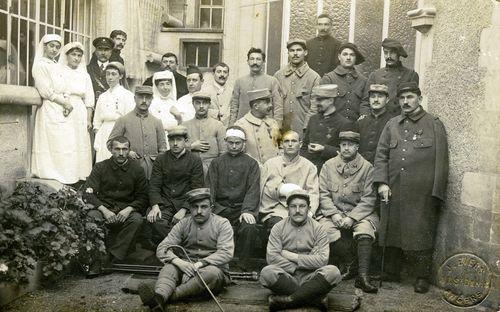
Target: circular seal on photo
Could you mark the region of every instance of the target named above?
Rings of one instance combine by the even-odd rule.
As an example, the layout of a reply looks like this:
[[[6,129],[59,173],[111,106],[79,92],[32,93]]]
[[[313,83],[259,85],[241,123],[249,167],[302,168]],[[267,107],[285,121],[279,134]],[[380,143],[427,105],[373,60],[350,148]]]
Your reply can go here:
[[[461,253],[449,257],[439,268],[437,277],[438,281],[438,285],[443,289],[443,299],[450,304],[457,307],[472,307],[481,303],[488,295],[490,290],[491,274],[489,267],[481,258],[473,254],[467,253]]]

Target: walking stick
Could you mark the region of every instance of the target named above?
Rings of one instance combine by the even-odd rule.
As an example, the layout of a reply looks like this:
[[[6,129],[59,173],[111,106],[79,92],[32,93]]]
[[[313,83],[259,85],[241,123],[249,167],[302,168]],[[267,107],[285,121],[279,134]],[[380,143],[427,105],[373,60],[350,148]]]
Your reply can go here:
[[[217,305],[220,311],[223,312],[224,312],[224,310],[220,304],[217,299],[208,286],[201,275],[198,270],[194,270],[201,281],[203,285],[207,290]],[[171,245],[166,249],[177,248],[181,249],[188,261],[192,264],[194,264],[191,259],[188,255],[186,251],[182,246],[178,245]]]
[[[379,288],[382,287],[382,283],[384,272],[385,260],[385,256],[387,240],[387,235],[389,227],[390,209],[390,205],[389,200],[385,201],[381,200],[381,216],[383,210],[387,210],[387,221],[385,225],[384,234],[383,245],[382,250],[381,269],[379,285]]]

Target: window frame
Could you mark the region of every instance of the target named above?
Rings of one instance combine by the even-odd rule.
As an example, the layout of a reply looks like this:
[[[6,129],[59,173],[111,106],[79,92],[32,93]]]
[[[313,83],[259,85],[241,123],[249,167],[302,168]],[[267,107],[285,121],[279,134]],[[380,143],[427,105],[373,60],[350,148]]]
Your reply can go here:
[[[219,45],[218,61],[214,63],[214,65],[222,60],[223,48],[223,40],[214,38],[215,39],[209,38],[181,38],[179,46],[180,47],[179,64],[181,69],[186,70],[188,65],[190,65],[186,63],[186,50],[185,43],[214,43]],[[203,71],[208,71],[212,68],[209,66],[207,67],[198,67]]]
[[[202,0],[198,0],[197,3],[196,15],[195,17],[197,22],[196,24],[199,29],[211,29],[222,30],[224,29],[225,13],[225,0],[220,0],[222,1],[222,5],[213,5],[213,0],[209,0],[211,4],[209,5],[204,5],[202,4]],[[220,9],[222,10],[221,19],[221,28],[214,28],[212,25],[212,13],[213,9]],[[203,28],[201,26],[201,10],[203,9],[209,9],[210,11],[209,18],[209,27]]]
[[[5,14],[7,25],[6,31],[7,51],[7,57],[12,56],[12,47],[16,48],[17,56],[17,75],[14,82],[10,72],[12,65],[9,61],[6,66],[7,76],[6,84],[32,86],[31,73],[33,62],[29,55],[35,55],[35,50],[41,38],[40,32],[46,33],[56,33],[62,36],[64,43],[69,43],[63,39],[69,36],[70,41],[80,41],[84,46],[86,55],[90,58],[90,46],[94,24],[92,16],[94,12],[95,0],[26,0],[17,2],[17,12],[14,12],[14,5],[12,0],[7,0],[7,9],[0,9],[0,14]],[[20,49],[20,45],[21,23],[26,23],[27,42],[26,55],[26,60],[21,60]],[[17,42],[12,42],[12,37],[13,23],[17,23]],[[20,65],[25,66],[25,81],[20,81],[21,68]],[[65,24],[66,16],[66,4],[69,3],[69,25]],[[49,19],[47,15],[49,10],[49,5],[52,5],[52,20],[49,24]],[[34,24],[34,33],[30,33],[30,26]],[[83,3],[83,15],[80,11],[80,3]],[[24,16],[21,8],[26,7],[26,13]],[[59,7],[59,14],[56,13],[57,4]],[[44,17],[44,22],[41,18],[42,13]],[[35,12],[31,11],[33,5]],[[53,29],[48,32],[49,28]],[[22,61],[26,61],[25,65]]]

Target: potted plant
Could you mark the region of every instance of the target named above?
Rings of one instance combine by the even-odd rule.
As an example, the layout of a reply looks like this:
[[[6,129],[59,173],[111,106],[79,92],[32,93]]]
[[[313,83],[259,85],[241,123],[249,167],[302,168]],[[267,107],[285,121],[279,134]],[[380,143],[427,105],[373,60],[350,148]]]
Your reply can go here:
[[[80,194],[70,188],[64,188],[55,193],[41,190],[39,186],[24,181],[18,185],[12,195],[0,201],[0,282],[7,282],[19,289],[19,285],[25,285],[33,274],[37,263],[40,268],[45,281],[52,282],[63,275],[71,263],[77,262],[82,267],[87,267],[93,257],[98,257],[105,252],[104,235],[103,227],[87,216],[88,207],[81,199]]]

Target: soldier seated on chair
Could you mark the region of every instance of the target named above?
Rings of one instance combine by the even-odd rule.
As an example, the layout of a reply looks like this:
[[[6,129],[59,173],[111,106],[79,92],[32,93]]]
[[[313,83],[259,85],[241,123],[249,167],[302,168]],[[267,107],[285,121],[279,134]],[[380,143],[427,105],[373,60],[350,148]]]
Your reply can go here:
[[[328,238],[331,245],[332,258],[337,257],[345,262],[350,248],[342,248],[347,244],[342,244],[341,235],[352,235],[357,243],[358,268],[359,273],[354,286],[370,293],[377,292],[377,287],[371,284],[368,276],[371,250],[379,220],[377,215],[374,211],[376,196],[373,186],[373,166],[358,153],[360,135],[356,132],[347,131],[339,133],[340,145],[340,154],[329,160],[323,165],[320,175],[320,197],[319,222],[328,230]]]
[[[143,224],[142,216],[148,204],[147,181],[144,171],[137,161],[129,158],[130,142],[126,137],[120,136],[113,139],[111,143],[111,149],[112,157],[101,162],[96,163],[86,181],[83,196],[84,201],[93,205],[95,209],[89,211],[89,215],[106,222],[109,231],[106,238],[106,247],[108,254],[108,261],[125,259],[131,246],[132,246],[137,232]],[[100,271],[100,266],[105,264],[96,262],[90,269],[89,277],[98,275]]]
[[[332,288],[341,281],[341,274],[337,267],[328,264],[329,248],[327,233],[321,225],[309,216],[310,202],[309,194],[301,188],[289,193],[286,199],[289,216],[279,222],[272,228],[267,247],[266,258],[268,265],[262,269],[260,277],[261,284],[276,294],[269,297],[269,307],[271,311],[301,307],[308,304],[315,305],[323,311],[327,311],[327,303],[324,298]]]
[[[147,284],[143,283],[139,285],[138,289],[142,302],[154,311],[165,311],[167,303],[207,294],[208,292],[201,280],[200,276],[214,294],[218,293],[229,283],[228,264],[233,257],[234,248],[232,227],[228,220],[212,213],[212,204],[210,198],[210,190],[206,188],[198,188],[187,193],[190,206],[190,216],[183,219],[174,226],[168,235],[159,245],[157,251],[157,258],[165,264],[160,273],[154,289]],[[174,246],[184,247],[185,253],[179,248]]]
[[[259,231],[256,223],[260,196],[259,184],[260,180],[260,171],[258,162],[253,158],[244,152],[246,139],[246,135],[242,128],[235,126],[230,126],[225,134],[225,143],[227,147],[227,152],[216,158],[211,163],[208,172],[207,182],[211,190],[214,207],[214,213],[229,220],[235,232],[235,254],[240,260],[239,264],[243,269],[247,270],[250,263],[250,258],[255,258],[256,246],[260,244],[258,237]]]

